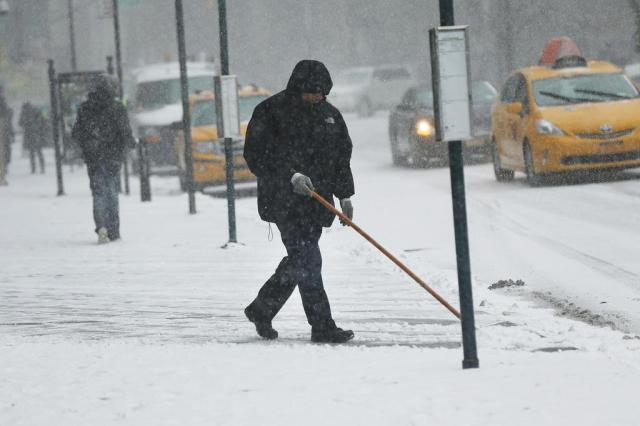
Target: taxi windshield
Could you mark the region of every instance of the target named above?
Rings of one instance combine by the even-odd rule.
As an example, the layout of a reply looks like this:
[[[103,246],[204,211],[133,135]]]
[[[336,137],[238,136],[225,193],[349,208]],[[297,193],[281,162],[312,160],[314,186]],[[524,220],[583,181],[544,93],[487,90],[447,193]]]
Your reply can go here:
[[[607,73],[605,74],[597,74],[563,77],[545,79],[533,81],[532,85],[536,104],[541,107],[594,102],[603,102],[638,98],[638,91],[623,73]]]
[[[160,108],[167,105],[180,103],[181,90],[180,79],[176,79],[162,80],[139,83],[136,90],[135,99],[136,105],[145,110]],[[189,94],[193,94],[199,91],[206,90],[213,90],[213,78],[209,76],[199,76],[188,78]]]
[[[200,101],[194,104],[192,112],[193,127],[206,126],[212,126],[216,125],[216,109],[215,100],[211,99],[211,100]],[[267,99],[268,95],[254,95],[250,96],[243,96],[239,97],[239,107],[240,121],[244,122],[247,121],[251,118],[254,108],[263,100]]]

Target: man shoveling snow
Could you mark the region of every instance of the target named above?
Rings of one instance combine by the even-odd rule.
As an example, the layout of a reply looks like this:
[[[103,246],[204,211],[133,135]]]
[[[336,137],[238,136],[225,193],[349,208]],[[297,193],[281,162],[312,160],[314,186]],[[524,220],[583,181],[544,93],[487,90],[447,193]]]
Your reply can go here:
[[[346,125],[340,112],[325,100],[333,85],[330,74],[322,62],[303,59],[294,69],[286,89],[264,101],[256,107],[247,129],[244,153],[249,168],[258,177],[258,205],[260,217],[265,221],[276,224],[287,252],[274,273],[261,288],[256,298],[245,310],[246,317],[255,324],[257,332],[262,338],[275,339],[279,335],[272,325],[272,320],[298,285],[307,319],[312,328],[311,340],[315,342],[343,343],[355,337],[352,331],[338,328],[332,318],[329,301],[324,288],[321,274],[322,260],[318,243],[324,227],[330,227],[336,216],[310,197],[311,191],[315,191],[332,202],[334,195],[339,199],[343,213],[352,219],[353,210],[350,198],[355,192],[350,164],[352,145]]]

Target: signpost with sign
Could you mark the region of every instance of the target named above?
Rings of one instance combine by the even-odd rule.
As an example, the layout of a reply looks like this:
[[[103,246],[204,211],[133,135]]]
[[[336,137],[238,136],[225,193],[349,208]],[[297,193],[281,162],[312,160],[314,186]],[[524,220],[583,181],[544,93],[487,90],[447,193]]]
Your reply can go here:
[[[462,140],[471,138],[470,77],[468,35],[467,26],[454,26],[454,15],[453,0],[439,0],[441,27],[430,30],[430,39],[435,116],[437,140],[448,143],[457,267],[464,358],[462,364],[463,368],[479,368],[476,342],[474,312],[472,293],[464,178],[462,147]]]
[[[214,77],[214,81],[217,123],[218,138],[224,138],[225,163],[228,213],[229,231],[229,243],[237,243],[236,228],[235,204],[234,163],[234,140],[240,139],[240,127],[237,82],[236,76],[232,75],[224,75]]]

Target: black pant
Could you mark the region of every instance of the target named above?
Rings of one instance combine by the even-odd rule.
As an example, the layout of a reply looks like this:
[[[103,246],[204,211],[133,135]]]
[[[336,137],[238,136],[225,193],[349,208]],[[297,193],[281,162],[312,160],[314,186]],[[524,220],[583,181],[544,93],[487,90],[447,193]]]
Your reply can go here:
[[[318,243],[322,232],[322,226],[296,223],[277,224],[288,254],[281,261],[275,272],[261,288],[256,299],[248,306],[259,320],[272,320],[280,310],[288,299],[297,285],[301,296],[303,305],[308,322],[314,329],[323,329],[335,327],[331,314],[328,298],[324,289],[321,273],[322,261],[320,250]]]
[[[114,240],[120,238],[119,202],[118,198],[119,188],[119,175],[121,165],[119,161],[102,161],[100,162],[87,164],[91,190],[93,199],[93,215],[96,228],[96,232],[103,227],[107,229],[109,239]]]
[[[42,150],[42,148],[32,148],[29,149],[31,169],[31,173],[34,174],[36,173],[36,156],[40,167],[40,173],[45,173],[45,162]]]

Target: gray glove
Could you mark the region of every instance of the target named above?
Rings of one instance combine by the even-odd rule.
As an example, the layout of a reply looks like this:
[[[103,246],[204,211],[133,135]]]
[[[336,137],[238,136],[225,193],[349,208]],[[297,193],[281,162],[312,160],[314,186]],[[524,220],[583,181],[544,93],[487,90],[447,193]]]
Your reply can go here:
[[[296,173],[291,177],[291,182],[293,186],[293,192],[297,193],[297,194],[310,196],[310,192],[315,190],[310,178],[300,173]]]
[[[350,198],[340,199],[340,204],[342,211],[342,212],[345,216],[351,220],[353,219],[353,206],[351,201]],[[347,224],[342,221],[340,222],[344,225],[346,225]]]

